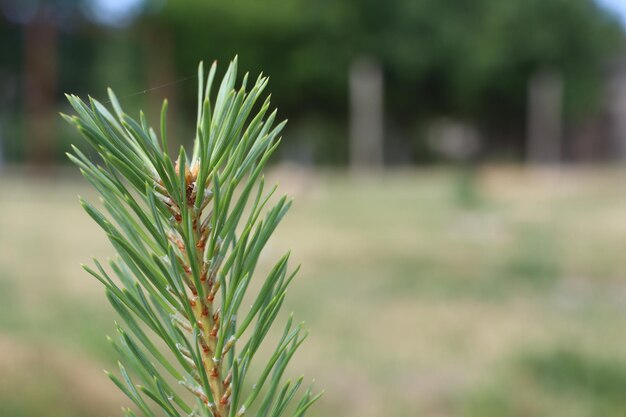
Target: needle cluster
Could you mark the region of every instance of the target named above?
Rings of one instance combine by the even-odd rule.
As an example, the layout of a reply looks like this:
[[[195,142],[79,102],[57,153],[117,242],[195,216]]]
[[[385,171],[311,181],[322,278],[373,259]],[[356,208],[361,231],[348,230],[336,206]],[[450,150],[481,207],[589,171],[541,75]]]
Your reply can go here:
[[[81,199],[81,204],[106,234],[118,254],[105,268],[99,261],[85,269],[105,286],[107,297],[124,323],[117,326],[118,337],[110,340],[120,357],[119,374],[108,376],[135,403],[135,409],[124,409],[125,416],[164,416],[241,417],[245,415],[276,417],[287,414],[300,417],[319,396],[313,396],[310,388],[299,394],[302,378],[292,382],[282,380],[286,366],[306,336],[301,324],[294,324],[290,316],[278,342],[254,373],[249,372],[257,353],[279,313],[288,286],[297,271],[288,271],[289,253],[280,258],[254,292],[248,290],[264,246],[292,203],[285,197],[272,199],[277,187],[266,188],[262,172],[267,161],[281,141],[279,135],[286,122],[275,125],[276,111],[269,113],[270,100],[259,101],[269,79],[260,75],[248,90],[248,73],[236,88],[237,58],[230,64],[215,94],[211,92],[217,68],[214,62],[206,77],[201,63],[198,69],[198,113],[193,151],[190,156],[182,146],[175,160],[169,155],[166,128],[167,100],[163,104],[159,133],[149,127],[143,112],[137,121],[125,114],[112,90],[108,91],[113,112],[91,97],[86,103],[76,96],[67,96],[77,115],[63,117],[79,131],[99,156],[96,162],[74,146],[69,157],[100,194],[104,211]]]

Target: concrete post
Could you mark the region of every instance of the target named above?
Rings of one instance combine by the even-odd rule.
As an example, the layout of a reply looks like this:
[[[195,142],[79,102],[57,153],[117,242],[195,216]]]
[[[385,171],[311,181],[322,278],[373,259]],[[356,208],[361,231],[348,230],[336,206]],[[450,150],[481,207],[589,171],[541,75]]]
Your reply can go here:
[[[350,164],[352,169],[381,169],[384,163],[383,154],[384,137],[383,126],[383,76],[381,67],[377,62],[365,59],[359,59],[352,64],[349,75],[350,113]]]
[[[528,106],[528,116],[527,161],[532,164],[549,164],[560,163],[562,156],[562,106],[563,84],[561,75],[557,72],[544,70],[534,74],[529,83]]]

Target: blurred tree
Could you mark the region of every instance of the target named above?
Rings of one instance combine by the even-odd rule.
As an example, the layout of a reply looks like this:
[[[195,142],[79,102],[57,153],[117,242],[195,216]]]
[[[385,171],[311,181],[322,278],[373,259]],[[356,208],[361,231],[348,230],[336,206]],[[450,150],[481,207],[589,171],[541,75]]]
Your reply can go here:
[[[55,108],[58,78],[58,47],[59,29],[65,22],[70,21],[79,13],[80,0],[31,0],[20,2],[12,2],[4,1],[0,3],[0,8],[8,20],[21,26],[22,51],[19,52],[22,57],[23,85],[23,94],[24,143],[23,145],[25,157],[33,167],[42,168],[48,167],[53,161],[56,144],[55,130],[56,116]]]
[[[0,121],[7,141],[8,156],[16,160],[25,159],[32,167],[45,168],[65,155],[57,130],[59,101],[65,91],[83,90],[94,84],[103,89],[102,80],[113,81],[119,86],[130,85],[135,78],[133,72],[137,65],[133,61],[138,54],[129,55],[133,42],[128,36],[121,43],[115,33],[93,23],[111,22],[111,17],[96,14],[104,4],[112,4],[106,0],[26,0],[22,1],[0,0],[0,22],[3,54],[0,60],[0,82],[20,86],[19,94],[0,100],[9,107]],[[126,0],[135,9],[129,10],[129,17],[124,19],[121,13],[115,23],[127,22],[139,12],[138,6],[143,0]],[[120,14],[119,1],[114,1]],[[132,32],[117,31],[127,35]],[[95,78],[101,83],[93,83]]]
[[[238,52],[246,67],[266,70],[272,78],[272,85],[283,112],[293,119],[314,112],[332,123],[344,122],[347,111],[347,76],[350,62],[363,55],[374,57],[382,63],[385,72],[387,108],[391,124],[408,133],[416,121],[443,115],[475,120],[497,147],[507,131],[522,133],[524,129],[527,83],[533,72],[547,66],[556,68],[564,75],[566,95],[566,117],[575,118],[587,113],[593,105],[604,63],[617,51],[623,40],[623,33],[617,22],[591,0],[458,0],[450,2],[435,0],[320,0],[313,2],[301,0],[239,0],[235,2],[212,0],[169,0],[160,11],[148,19],[171,30],[178,68],[187,68],[202,57],[214,57],[224,61]],[[334,143],[334,151],[341,153],[346,143]],[[318,155],[318,159],[332,160],[332,156]],[[508,143],[521,150],[522,143]],[[190,87],[186,94],[194,94]]]
[[[124,0],[133,6],[129,16],[114,19],[93,5],[107,0],[0,0],[0,11],[10,27],[2,31],[3,55],[0,70],[17,71],[15,62],[22,62],[26,88],[16,103],[29,112],[26,139],[29,159],[49,160],[57,145],[49,139],[55,129],[34,126],[30,121],[47,119],[36,115],[45,108],[51,116],[63,90],[97,94],[107,85],[121,86],[130,93],[194,75],[187,72],[201,59],[227,61],[238,53],[243,66],[255,72],[266,71],[282,115],[291,118],[285,149],[296,147],[303,160],[328,163],[347,162],[348,76],[350,65],[364,55],[380,63],[384,72],[387,145],[394,141],[401,149],[397,153],[412,161],[428,159],[425,134],[428,123],[443,116],[476,124],[492,152],[505,151],[518,157],[523,151],[528,79],[539,69],[550,68],[562,74],[564,82],[566,123],[571,126],[591,113],[598,101],[604,66],[608,59],[621,51],[624,35],[619,23],[592,0],[386,0],[262,0]],[[193,118],[195,87],[188,81],[145,96],[152,102],[164,94],[174,99],[179,92],[181,103],[175,103],[184,117]],[[194,132],[182,132],[176,137],[192,137]],[[125,28],[131,15],[138,23]],[[116,27],[89,24],[103,21]],[[13,40],[23,47],[13,47]]]

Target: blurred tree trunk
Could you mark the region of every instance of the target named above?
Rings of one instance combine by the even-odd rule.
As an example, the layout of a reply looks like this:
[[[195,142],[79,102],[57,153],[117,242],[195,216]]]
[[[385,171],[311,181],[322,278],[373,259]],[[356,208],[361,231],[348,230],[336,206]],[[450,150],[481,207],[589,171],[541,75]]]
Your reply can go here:
[[[57,28],[42,6],[33,19],[25,25],[24,50],[24,70],[25,80],[24,84],[25,144],[25,153],[27,161],[30,165],[38,169],[50,167],[54,157],[55,135],[55,115],[54,106],[57,76]]]

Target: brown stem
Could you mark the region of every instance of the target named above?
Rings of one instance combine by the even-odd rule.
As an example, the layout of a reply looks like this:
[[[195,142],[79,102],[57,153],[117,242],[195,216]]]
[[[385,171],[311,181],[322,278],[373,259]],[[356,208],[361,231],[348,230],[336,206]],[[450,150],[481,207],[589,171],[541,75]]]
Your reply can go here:
[[[202,344],[207,348],[202,350],[203,360],[207,374],[209,385],[212,392],[212,396],[216,402],[216,417],[224,417],[229,414],[230,404],[228,400],[229,394],[226,397],[227,401],[223,401],[228,388],[224,386],[223,380],[221,374],[221,363],[215,363],[212,358],[216,356],[217,332],[220,321],[219,312],[215,310],[212,301],[217,290],[215,283],[208,276],[209,265],[203,260],[204,247],[207,237],[202,235],[208,235],[207,231],[201,231],[202,226],[199,220],[201,212],[196,215],[193,223],[196,242],[204,242],[196,247],[195,255],[198,264],[202,265],[201,272],[201,280],[204,288],[212,298],[210,302],[207,297],[200,299],[193,311],[196,317],[195,318],[203,324],[202,336]]]
[[[200,337],[201,357],[208,380],[212,398],[216,404],[209,404],[206,396],[202,399],[210,408],[215,417],[225,417],[229,415],[231,389],[230,376],[223,380],[221,373],[222,369],[221,362],[216,363],[213,359],[216,355],[217,336],[220,324],[220,317],[219,310],[214,309],[213,300],[219,288],[219,282],[214,279],[220,265],[212,265],[209,269],[209,263],[204,261],[204,254],[205,246],[210,234],[209,220],[202,221],[202,209],[196,211],[193,206],[195,201],[195,186],[191,186],[196,180],[194,172],[186,172],[186,197],[187,208],[192,215],[192,228],[195,245],[195,251],[190,255],[195,257],[195,262],[201,266],[200,273],[200,281],[206,297],[198,297],[199,288],[195,287],[192,277],[191,263],[183,242],[175,232],[169,236],[170,241],[177,246],[183,256],[178,259],[185,271],[185,282],[193,296],[189,300],[193,315],[189,321],[195,322],[200,330]],[[173,204],[168,206],[177,224],[173,224],[173,229],[182,234],[178,215],[182,210],[173,203],[172,199],[166,199]]]

